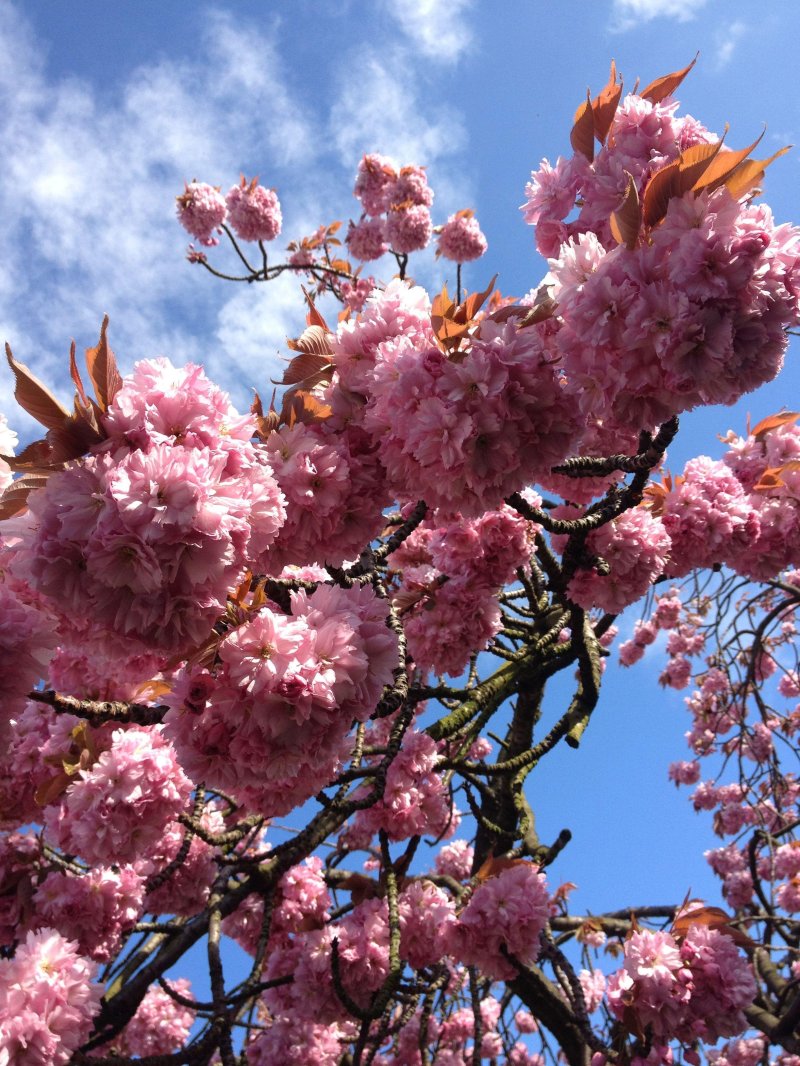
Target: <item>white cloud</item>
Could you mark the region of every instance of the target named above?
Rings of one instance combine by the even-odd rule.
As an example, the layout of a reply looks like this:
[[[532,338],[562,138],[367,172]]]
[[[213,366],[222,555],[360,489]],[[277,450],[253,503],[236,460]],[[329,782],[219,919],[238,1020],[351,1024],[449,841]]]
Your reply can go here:
[[[725,29],[718,32],[716,36],[716,53],[714,59],[715,70],[721,70],[729,63],[739,42],[747,30],[747,26],[744,22],[737,20]]]
[[[357,213],[350,182],[361,153],[374,149],[395,156],[400,163],[426,162],[437,195],[436,220],[472,202],[463,168],[455,164],[466,137],[461,115],[444,109],[426,78],[431,63],[396,42],[362,51],[356,45],[341,54],[339,77],[321,87],[295,79],[281,48],[281,25],[262,19],[257,28],[221,11],[203,11],[203,39],[193,52],[145,64],[99,92],[88,79],[49,77],[21,5],[0,4],[0,150],[5,164],[0,183],[0,341],[8,339],[17,355],[67,401],[71,395],[66,360],[70,338],[75,337],[79,352],[96,342],[102,314],[110,314],[110,340],[125,371],[137,359],[167,354],[174,362],[201,361],[240,406],[250,403],[249,385],[266,390],[269,377],[281,376],[275,354],[303,327],[305,310],[297,279],[287,275],[277,284],[229,286],[184,261],[187,236],[176,223],[174,198],[193,177],[227,187],[243,171],[279,188],[286,240],[312,232],[319,223]],[[11,376],[0,372],[0,407],[19,431],[30,434],[34,428],[12,401]],[[215,267],[238,266],[222,247],[208,254]],[[426,276],[429,256],[415,262],[415,276]]]
[[[472,6],[473,0],[384,0],[385,8],[422,55],[446,64],[455,63],[473,42],[472,34],[466,22],[466,14]]]
[[[415,79],[409,76],[409,57],[404,49],[365,50],[356,60],[359,76],[355,81],[351,73],[353,61],[349,60],[340,80],[340,90],[331,108],[330,119],[332,137],[342,160],[352,167],[364,152],[380,152],[393,158],[402,165],[414,162],[429,164],[462,148],[465,142],[465,133],[461,116],[436,107],[436,119],[425,118],[426,108],[414,89]]]
[[[619,31],[625,31],[641,23],[648,22],[659,17],[673,18],[680,22],[688,22],[695,18],[698,12],[709,0],[613,0],[612,13],[612,28]]]
[[[186,178],[233,184],[242,168],[272,184],[270,170],[315,163],[314,119],[285,88],[290,83],[272,38],[214,12],[204,20],[205,44],[193,61],[165,61],[140,67],[100,100],[89,82],[74,78],[46,80],[39,47],[21,15],[9,3],[0,8],[0,141],[4,162],[0,204],[5,224],[0,235],[0,322],[16,353],[56,387],[67,388],[66,352],[73,335],[80,349],[95,342],[102,314],[111,314],[111,339],[126,368],[137,358],[163,353],[174,359],[198,358],[197,345],[216,331],[218,307],[222,333],[229,335],[237,306],[247,315],[245,302],[231,301],[223,285],[184,263],[186,240],[175,219],[174,199]],[[226,385],[234,366],[226,348],[209,354],[210,374],[218,373]],[[0,405],[22,429],[23,422],[12,409],[10,377],[0,375]],[[292,205],[284,204],[287,225],[293,224]],[[302,301],[297,299],[297,322],[303,322]]]

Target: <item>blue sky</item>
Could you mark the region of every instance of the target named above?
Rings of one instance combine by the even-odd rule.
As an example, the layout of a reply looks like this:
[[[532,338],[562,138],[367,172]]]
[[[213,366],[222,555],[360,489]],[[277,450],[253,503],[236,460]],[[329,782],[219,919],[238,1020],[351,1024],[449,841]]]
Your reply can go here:
[[[437,222],[460,207],[474,207],[489,241],[489,254],[466,274],[468,287],[479,288],[497,271],[502,292],[521,294],[537,284],[546,268],[518,211],[525,183],[542,156],[568,154],[571,116],[587,89],[603,86],[613,56],[629,88],[701,57],[679,93],[685,109],[719,132],[730,121],[729,144],[743,147],[767,125],[762,156],[800,139],[796,43],[800,36],[800,6],[793,0],[754,5],[742,0],[345,0],[244,0],[215,4],[82,0],[78,3],[4,2],[0,5],[0,210],[0,332],[15,352],[68,400],[66,355],[73,336],[81,349],[95,342],[103,312],[111,314],[111,340],[124,369],[154,354],[202,362],[242,408],[279,373],[284,338],[301,330],[304,312],[293,280],[259,287],[225,285],[185,262],[186,237],[174,218],[174,196],[193,178],[229,187],[242,171],[279,190],[286,241],[356,212],[351,190],[357,160],[364,151],[384,151],[399,162],[427,164]],[[610,683],[601,712],[579,752],[564,751],[531,780],[545,837],[570,824],[577,838],[559,862],[558,874],[582,884],[579,902],[594,907],[676,899],[709,883],[700,851],[711,843],[707,827],[666,782],[666,762],[684,757],[681,697],[660,694],[648,663]],[[700,451],[720,454],[716,434],[798,401],[797,352],[791,352],[783,376],[760,397],[692,415],[671,456],[673,467]],[[780,159],[767,174],[767,197],[779,220],[800,219],[800,152]],[[0,408],[24,438],[34,428],[13,407],[10,375],[0,376]],[[431,288],[446,278],[446,268],[425,254],[411,268]]]

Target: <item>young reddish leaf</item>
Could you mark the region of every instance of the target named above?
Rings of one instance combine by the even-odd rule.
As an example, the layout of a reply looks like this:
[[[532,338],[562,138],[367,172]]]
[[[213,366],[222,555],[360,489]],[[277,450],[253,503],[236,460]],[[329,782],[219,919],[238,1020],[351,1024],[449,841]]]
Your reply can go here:
[[[107,338],[108,316],[105,315],[102,322],[99,343],[93,348],[86,349],[86,364],[99,406],[102,411],[106,411],[122,384],[122,379],[117,367],[115,356],[108,345]]]
[[[34,796],[34,800],[38,807],[43,808],[56,801],[66,790],[72,782],[72,778],[68,772],[61,770],[55,776],[44,782],[36,789]]]
[[[46,485],[47,476],[39,474],[25,474],[24,476],[11,482],[0,496],[0,521],[21,513],[27,508],[27,502],[29,493]]]
[[[48,429],[60,427],[70,417],[69,413],[59,402],[46,386],[35,377],[25,365],[15,360],[8,343],[5,347],[7,359],[16,380],[15,397],[20,406],[29,414]]]
[[[643,98],[654,104],[658,103],[675,92],[679,86],[697,62],[699,51],[690,64],[681,70],[669,74],[656,79],[638,94]]]
[[[628,250],[633,250],[637,243],[642,219],[642,213],[635,180],[631,174],[626,171],[628,179],[628,185],[622,205],[611,215],[610,222],[611,231],[614,238],[619,244],[624,244]]]
[[[530,860],[519,858],[496,857],[491,854],[484,862],[476,873],[475,878],[478,882],[482,883],[498,875],[505,870],[521,865],[533,865]]]
[[[332,415],[332,408],[321,401],[310,392],[302,389],[296,389],[286,393],[283,401],[281,417],[283,422],[291,427],[297,422],[308,424],[323,421]]]
[[[612,59],[608,83],[592,102],[594,133],[600,143],[604,145],[612,123],[621,97],[622,87],[622,80],[617,80],[616,62]]]
[[[679,162],[680,179],[678,185],[678,195],[682,195],[691,190],[697,191],[705,180],[717,161],[722,158],[721,151],[727,131],[727,126],[722,137],[719,141],[708,144],[699,144],[692,146],[680,154]]]
[[[695,145],[683,152],[678,159],[666,165],[652,175],[645,188],[642,199],[642,213],[644,224],[651,228],[661,222],[666,215],[670,199],[683,195],[694,187],[720,151],[723,141],[712,144]]]
[[[314,384],[318,383],[326,377],[330,377],[332,370],[332,365],[329,357],[315,354],[310,352],[302,352],[291,360],[284,373],[281,385],[295,385],[303,382],[307,382],[307,387],[313,387],[311,379],[315,379]]]
[[[586,101],[579,106],[575,113],[573,126],[570,135],[570,142],[573,150],[585,156],[591,164],[594,159],[594,137],[595,133],[594,118],[589,90],[587,90]]]
[[[738,200],[760,185],[764,177],[766,168],[775,160],[788,152],[792,146],[785,146],[766,159],[760,160],[746,160],[737,167],[735,171],[724,183],[733,199]]]
[[[652,228],[658,224],[666,215],[670,199],[676,194],[680,172],[680,163],[678,159],[653,172],[644,189],[641,203],[642,209],[642,218],[645,225]]]
[[[774,468],[768,468],[763,471],[759,480],[754,486],[754,491],[769,491],[786,485],[782,475],[788,472],[795,472],[800,469],[800,461],[796,460],[792,460]]]
[[[89,408],[90,404],[86,395],[76,360],[76,347],[74,339],[70,347],[70,374],[75,385],[77,393],[76,404],[78,400],[84,408]]]
[[[557,303],[550,294],[550,287],[542,284],[537,291],[533,305],[526,310],[519,324],[520,329],[537,324],[550,318],[554,315],[557,309]]]
[[[765,131],[747,148],[736,151],[727,151],[719,154],[692,186],[695,191],[700,191],[706,189],[710,192],[724,184],[732,177],[737,169],[747,158],[752,150],[760,143]]]
[[[467,321],[473,320],[480,309],[492,291],[498,275],[494,274],[486,289],[480,292],[471,294],[467,297],[463,305]]]
[[[751,939],[737,928],[729,924],[732,920],[731,916],[721,909],[716,907],[699,906],[684,913],[679,914],[672,923],[671,932],[676,939],[684,939],[692,925],[701,925],[721,932],[731,937],[737,945],[746,949],[755,949],[755,944]]]
[[[800,412],[782,411],[765,418],[749,431],[757,440],[763,440],[766,435],[772,430],[791,423],[795,421],[800,416]]]
[[[0,455],[0,459],[6,462],[11,469],[16,472],[28,471],[33,472],[49,469],[51,452],[50,445],[42,438],[31,443],[17,455]]]
[[[316,308],[314,300],[305,288],[301,287],[309,308],[306,318],[308,326],[318,326],[327,333],[331,332],[324,318]]]

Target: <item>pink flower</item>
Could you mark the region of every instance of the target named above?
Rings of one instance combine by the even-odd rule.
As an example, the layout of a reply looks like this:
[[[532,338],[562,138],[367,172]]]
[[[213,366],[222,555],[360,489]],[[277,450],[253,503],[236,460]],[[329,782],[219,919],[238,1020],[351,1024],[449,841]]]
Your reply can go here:
[[[255,178],[249,184],[243,176],[240,183],[232,187],[227,194],[226,203],[230,225],[240,239],[250,241],[272,241],[281,233],[282,215],[278,198],[274,190],[266,188],[258,184]]]
[[[378,259],[388,251],[389,245],[386,237],[384,221],[379,218],[364,218],[355,225],[351,220],[346,237],[346,244],[352,256],[365,262]]]
[[[466,965],[475,965],[492,980],[510,980],[516,976],[517,970],[500,948],[504,949],[523,963],[533,963],[540,952],[539,938],[549,919],[550,913],[546,879],[531,862],[521,862],[503,870],[478,886],[460,915],[455,933],[454,953]]]
[[[218,187],[213,187],[204,183],[192,182],[186,184],[184,193],[177,197],[177,211],[179,220],[185,229],[203,245],[209,246],[218,244],[218,239],[213,235],[226,220],[226,203]]]
[[[80,771],[58,803],[45,808],[46,835],[67,852],[97,863],[127,863],[141,857],[160,840],[167,826],[185,810],[191,790],[191,783],[178,765],[173,747],[162,735],[159,728],[130,727],[113,732],[112,745],[90,769]]]
[[[70,1060],[73,1052],[88,1038],[94,1016],[99,1008],[102,989],[93,983],[98,966],[77,954],[75,943],[66,939],[54,930],[45,928],[28,934],[11,959],[0,959],[0,1058],[6,1062],[28,1066],[62,1066]]]
[[[354,195],[361,200],[364,211],[371,216],[381,215],[387,210],[391,194],[397,179],[396,171],[388,159],[376,153],[365,155],[359,163],[354,191]]]
[[[386,223],[386,240],[393,251],[399,254],[407,254],[421,250],[427,246],[432,236],[432,223],[430,213],[425,205],[415,205],[407,206],[403,203],[392,207],[389,212]]]

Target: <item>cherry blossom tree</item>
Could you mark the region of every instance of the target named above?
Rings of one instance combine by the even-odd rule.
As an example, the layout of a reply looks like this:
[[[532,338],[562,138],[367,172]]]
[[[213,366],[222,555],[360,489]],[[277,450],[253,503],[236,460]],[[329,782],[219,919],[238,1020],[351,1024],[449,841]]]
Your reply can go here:
[[[18,453],[7,421],[0,423],[0,729],[7,754],[0,771],[0,1063],[416,1065],[567,1062],[571,1066],[800,1064],[800,850],[796,758],[800,689],[800,414],[784,411],[727,436],[724,458],[694,457],[679,476],[664,467],[684,411],[734,400],[776,377],[800,312],[800,229],[775,222],[759,194],[769,160],[735,149],[679,109],[674,96],[690,66],[625,96],[613,63],[607,86],[577,108],[567,157],[542,162],[525,190],[524,217],[550,270],[522,299],[463,287],[462,266],[482,258],[488,245],[472,210],[437,223],[425,168],[368,154],[359,162],[354,191],[361,209],[341,240],[335,221],[273,253],[283,222],[277,192],[244,177],[227,192],[195,180],[176,198],[193,265],[217,277],[257,284],[293,273],[306,327],[292,340],[281,399],[240,414],[200,367],[148,359],[121,377],[104,326],[81,372],[73,345],[68,366],[76,397],[68,409],[7,349],[17,402],[48,431]],[[568,868],[570,832],[540,839],[526,782],[544,758],[561,746],[589,745],[609,656],[631,668],[657,640],[665,658],[661,684],[689,691],[688,759],[672,762],[668,774],[712,820],[721,845],[706,854],[723,898],[652,906],[624,895],[613,913],[577,914],[548,869],[560,854]],[[409,278],[409,259],[436,239],[436,254],[455,264],[455,288],[431,295]],[[632,638],[615,647],[618,614],[639,611]],[[188,979],[199,949],[207,961],[207,987]],[[545,696],[557,679],[572,695],[555,710]],[[391,264],[389,279],[363,273],[369,262]]]

